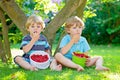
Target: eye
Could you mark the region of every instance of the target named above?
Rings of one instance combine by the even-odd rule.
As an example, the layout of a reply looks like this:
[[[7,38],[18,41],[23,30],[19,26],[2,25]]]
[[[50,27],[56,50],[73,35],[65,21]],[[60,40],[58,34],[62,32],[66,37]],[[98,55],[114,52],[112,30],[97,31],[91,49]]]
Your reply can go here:
[[[76,29],[78,27],[73,27],[73,29]]]
[[[31,26],[31,28],[34,28],[36,26]]]
[[[37,28],[40,28],[40,26],[37,26]]]
[[[80,29],[83,29],[81,28],[83,27],[79,26]]]

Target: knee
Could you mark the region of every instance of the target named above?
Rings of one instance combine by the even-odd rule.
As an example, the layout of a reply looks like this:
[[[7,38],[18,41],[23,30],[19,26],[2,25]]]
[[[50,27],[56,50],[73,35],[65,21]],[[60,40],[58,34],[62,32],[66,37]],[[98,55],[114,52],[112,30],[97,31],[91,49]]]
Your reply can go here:
[[[20,56],[16,56],[14,59],[15,62],[17,62],[21,60],[22,58]]]
[[[103,59],[103,57],[101,56],[97,56],[97,59]]]
[[[62,56],[64,56],[60,53],[56,53],[55,55],[55,59],[60,58]]]

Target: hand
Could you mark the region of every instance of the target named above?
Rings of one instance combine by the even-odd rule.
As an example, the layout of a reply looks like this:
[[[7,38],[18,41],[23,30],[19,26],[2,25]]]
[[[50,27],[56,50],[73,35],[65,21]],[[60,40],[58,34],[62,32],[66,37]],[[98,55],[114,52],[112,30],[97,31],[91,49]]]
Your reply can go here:
[[[90,58],[86,58],[86,63],[87,65],[90,61]]]
[[[81,35],[77,34],[73,36],[71,40],[72,40],[73,43],[77,43],[79,41],[80,37],[80,36]]]
[[[40,37],[39,33],[35,32],[34,32],[32,36],[32,40],[35,42],[38,41],[39,37]]]

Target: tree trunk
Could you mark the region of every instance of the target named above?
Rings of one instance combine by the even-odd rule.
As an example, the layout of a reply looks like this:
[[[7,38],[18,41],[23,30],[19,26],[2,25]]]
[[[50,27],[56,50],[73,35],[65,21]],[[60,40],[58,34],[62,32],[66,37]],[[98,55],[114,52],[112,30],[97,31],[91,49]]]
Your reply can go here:
[[[7,14],[16,25],[20,30],[23,34],[23,35],[27,34],[27,32],[25,28],[24,27],[25,23],[27,19],[27,18],[24,13],[15,2],[14,0],[0,0],[0,6]]]
[[[83,0],[83,1],[80,6],[79,6],[75,12],[75,14],[73,14],[81,18],[82,19],[83,18],[83,14],[84,10],[87,0]]]
[[[6,55],[8,60],[12,59],[11,58],[11,56],[10,45],[8,35],[8,26],[6,24],[6,20],[4,14],[0,8],[0,18],[2,25],[2,29],[3,41],[4,45],[3,46],[3,50],[5,54]]]
[[[0,58],[2,61],[3,62],[7,62],[7,59],[4,52],[3,45],[1,37],[0,38]]]

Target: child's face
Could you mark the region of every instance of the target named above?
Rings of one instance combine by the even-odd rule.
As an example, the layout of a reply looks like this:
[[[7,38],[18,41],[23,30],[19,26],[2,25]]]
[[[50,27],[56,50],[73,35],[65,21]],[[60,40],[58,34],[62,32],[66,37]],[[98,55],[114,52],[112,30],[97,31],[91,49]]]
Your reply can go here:
[[[76,24],[72,25],[74,26],[70,26],[72,27],[68,29],[70,30],[66,31],[72,36],[77,34],[81,35],[82,31],[82,27],[80,26],[76,26]]]
[[[35,33],[40,34],[41,33],[43,29],[41,25],[36,23],[31,23],[31,24],[27,30],[29,31],[31,35]]]

